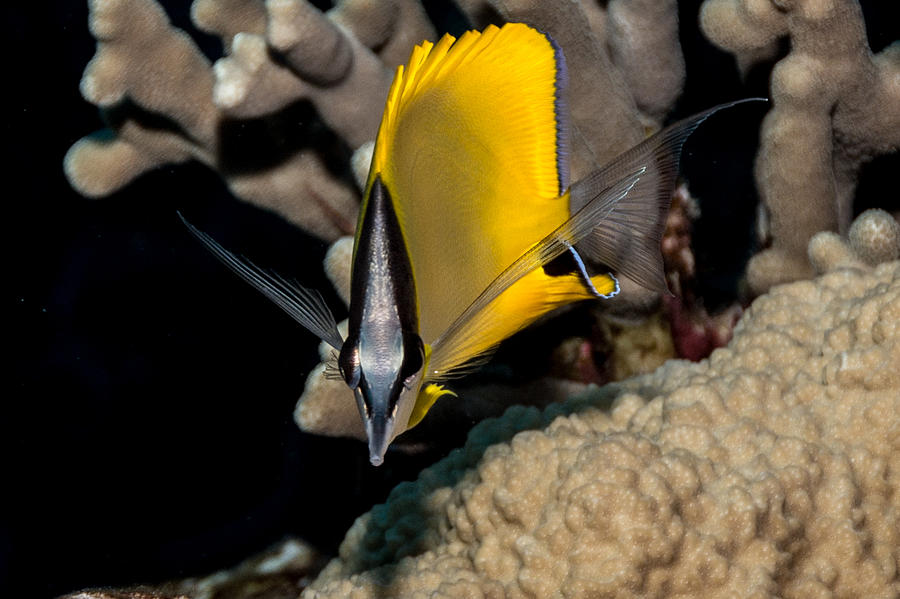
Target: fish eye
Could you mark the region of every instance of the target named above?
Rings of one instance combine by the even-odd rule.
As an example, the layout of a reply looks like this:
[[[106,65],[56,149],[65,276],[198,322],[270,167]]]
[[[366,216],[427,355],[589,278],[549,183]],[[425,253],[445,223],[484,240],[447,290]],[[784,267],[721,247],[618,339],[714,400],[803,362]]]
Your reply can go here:
[[[338,359],[338,366],[345,383],[352,389],[358,388],[360,381],[361,371],[358,347],[345,343],[340,352]]]
[[[406,388],[410,390],[416,376],[424,366],[424,345],[421,339],[418,335],[409,335],[404,340],[404,358],[400,373]]]

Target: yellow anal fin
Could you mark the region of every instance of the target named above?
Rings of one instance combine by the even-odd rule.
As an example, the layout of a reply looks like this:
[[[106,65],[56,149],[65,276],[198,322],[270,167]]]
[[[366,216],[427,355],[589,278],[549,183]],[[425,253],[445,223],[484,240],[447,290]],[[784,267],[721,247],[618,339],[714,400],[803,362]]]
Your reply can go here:
[[[541,268],[536,268],[519,279],[484,308],[476,312],[441,342],[436,344],[428,365],[427,378],[434,380],[440,380],[467,372],[471,366],[480,364],[478,358],[493,350],[500,342],[523,329],[541,317],[561,307],[574,302],[596,298],[594,291],[601,295],[612,295],[617,289],[617,281],[608,274],[601,274],[591,277],[592,289],[587,286],[581,278],[574,274],[558,276],[547,275]]]
[[[437,384],[430,383],[424,385],[417,396],[416,403],[410,415],[409,420],[407,425],[407,429],[414,427],[422,420],[433,405],[441,396],[448,395],[456,396],[455,393]]]

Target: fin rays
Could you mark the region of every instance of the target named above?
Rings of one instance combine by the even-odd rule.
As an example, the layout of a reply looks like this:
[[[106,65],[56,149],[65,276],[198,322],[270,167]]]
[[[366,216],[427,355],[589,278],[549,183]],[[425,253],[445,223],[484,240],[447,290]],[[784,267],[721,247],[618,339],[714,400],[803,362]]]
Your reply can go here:
[[[239,257],[224,248],[208,235],[192,225],[178,212],[179,217],[187,228],[212,254],[236,274],[272,301],[305,328],[339,351],[343,342],[333,316],[325,304],[324,300],[318,291],[305,288],[294,281],[290,281],[278,274],[261,269],[248,259]]]
[[[640,167],[595,197],[572,217],[533,246],[499,274],[434,343],[429,372],[436,378],[442,378],[467,366],[481,354],[469,355],[467,348],[479,345],[477,340],[485,329],[481,324],[490,318],[490,304],[517,281],[532,271],[546,264],[575,245],[595,228],[595,224],[611,212],[619,201],[627,197],[646,171],[646,167]],[[489,352],[494,346],[484,348],[481,353]],[[530,323],[522,322],[523,327]]]
[[[665,280],[660,244],[679,166],[681,150],[688,136],[712,114],[750,99],[722,104],[676,123],[652,136],[572,186],[570,197],[570,209],[573,213],[591,202],[609,186],[639,167],[646,167],[646,174],[637,181],[633,190],[620,201],[605,219],[597,222],[592,233],[578,243],[577,247],[588,260],[604,264],[616,272],[627,276],[648,289],[662,293],[669,293]]]

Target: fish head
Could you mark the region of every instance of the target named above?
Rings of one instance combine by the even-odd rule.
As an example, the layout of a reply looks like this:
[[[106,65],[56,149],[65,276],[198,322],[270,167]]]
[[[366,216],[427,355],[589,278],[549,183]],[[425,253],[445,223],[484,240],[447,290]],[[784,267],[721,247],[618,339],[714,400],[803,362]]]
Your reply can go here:
[[[425,366],[425,354],[424,343],[418,334],[395,329],[387,335],[363,335],[348,337],[341,349],[338,360],[340,371],[348,387],[353,390],[359,412],[366,429],[371,463],[376,466],[381,464],[388,446],[395,437],[407,429],[408,422],[422,383]]]

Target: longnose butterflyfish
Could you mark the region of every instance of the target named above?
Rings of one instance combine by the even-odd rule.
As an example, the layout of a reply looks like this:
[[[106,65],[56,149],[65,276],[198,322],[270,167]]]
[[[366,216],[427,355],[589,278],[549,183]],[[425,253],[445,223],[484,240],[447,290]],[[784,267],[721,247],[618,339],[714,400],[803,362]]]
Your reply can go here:
[[[684,140],[701,122],[725,104],[669,126],[571,186],[568,177],[568,130],[565,101],[566,69],[562,51],[549,36],[518,22],[417,45],[406,66],[398,66],[379,129],[358,219],[353,252],[348,334],[344,339],[321,296],[233,254],[185,221],[188,227],[216,257],[336,350],[338,371],[353,393],[366,430],[371,464],[381,465],[388,446],[397,435],[419,423],[437,399],[450,392],[442,386],[448,378],[474,366],[502,341],[558,307],[581,300],[614,297],[619,291],[617,272],[656,292],[667,293],[659,245]]]

